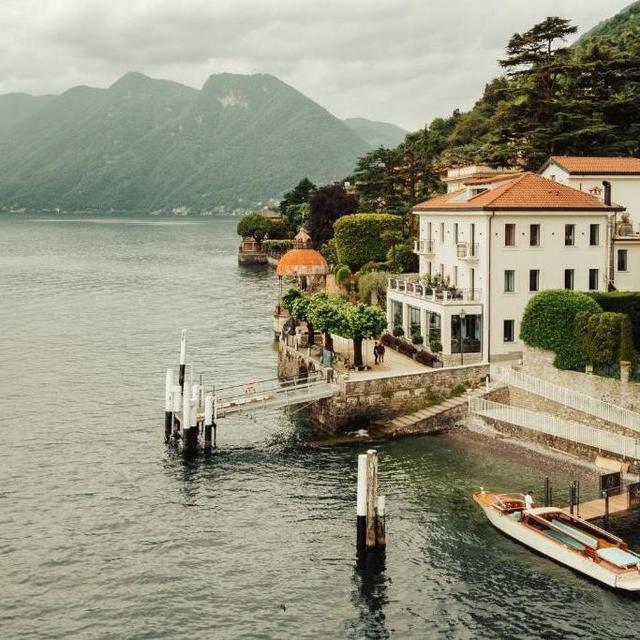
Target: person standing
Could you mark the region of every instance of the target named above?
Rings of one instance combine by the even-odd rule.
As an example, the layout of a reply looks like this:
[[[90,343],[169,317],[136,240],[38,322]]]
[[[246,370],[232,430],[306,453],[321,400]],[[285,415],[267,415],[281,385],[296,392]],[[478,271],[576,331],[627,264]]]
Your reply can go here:
[[[379,354],[379,348],[377,340],[374,345],[373,351],[374,359],[374,364],[378,364]]]
[[[535,508],[535,504],[533,496],[533,492],[530,490],[526,493],[525,498],[525,510],[529,510]]]
[[[378,350],[379,362],[382,363],[384,362],[385,348],[384,344],[381,341],[378,346]]]

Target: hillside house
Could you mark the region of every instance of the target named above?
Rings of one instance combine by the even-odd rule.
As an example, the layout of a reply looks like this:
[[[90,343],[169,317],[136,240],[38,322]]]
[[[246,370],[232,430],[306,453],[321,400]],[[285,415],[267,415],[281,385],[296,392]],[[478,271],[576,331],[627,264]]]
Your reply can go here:
[[[607,231],[611,217],[622,212],[622,206],[605,204],[600,198],[533,173],[468,179],[461,189],[431,199],[414,206],[413,213],[419,217],[419,238],[414,245],[419,258],[419,273],[390,278],[387,294],[387,316],[390,330],[400,324],[407,336],[420,332],[427,346],[441,343],[443,361],[448,365],[519,357],[523,347],[519,338],[520,320],[529,298],[539,290],[557,288],[606,291],[611,277]]]

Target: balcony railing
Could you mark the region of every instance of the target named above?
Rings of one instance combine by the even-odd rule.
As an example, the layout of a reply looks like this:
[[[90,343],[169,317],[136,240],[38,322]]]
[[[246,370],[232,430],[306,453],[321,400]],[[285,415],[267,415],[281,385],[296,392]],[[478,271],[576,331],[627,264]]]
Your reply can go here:
[[[433,255],[435,251],[434,250],[434,242],[431,240],[415,240],[414,243],[414,253],[421,255]]]
[[[458,242],[457,245],[457,254],[458,258],[462,259],[471,260],[477,260],[479,255],[479,243],[462,242]]]
[[[417,298],[433,302],[437,304],[450,305],[481,302],[483,292],[479,289],[463,289],[455,287],[441,287],[424,284],[418,281],[401,278],[389,278],[389,289],[405,293]]]

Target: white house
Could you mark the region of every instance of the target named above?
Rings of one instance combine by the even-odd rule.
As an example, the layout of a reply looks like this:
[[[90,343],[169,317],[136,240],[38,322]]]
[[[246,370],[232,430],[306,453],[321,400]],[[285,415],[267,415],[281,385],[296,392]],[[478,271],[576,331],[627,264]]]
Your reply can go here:
[[[529,298],[539,290],[557,288],[584,290],[607,290],[610,273],[608,229],[610,218],[623,210],[621,206],[604,204],[599,198],[532,173],[471,180],[464,189],[438,196],[415,206],[412,212],[419,217],[419,237],[414,246],[419,258],[419,273],[390,279],[387,298],[387,316],[390,330],[400,324],[407,336],[420,332],[427,344],[441,343],[444,364],[468,363],[519,357],[522,347],[519,337],[520,320]]]
[[[505,174],[512,174],[519,173],[519,170],[499,168],[493,168],[487,165],[481,164],[475,164],[471,165],[457,166],[447,168],[446,173],[441,176],[441,180],[447,185],[447,193],[458,191],[471,181],[480,180],[485,180],[498,177]]]
[[[626,209],[626,213],[614,218],[612,226],[613,244],[611,258],[611,268],[613,285],[619,290],[640,290],[640,158],[626,157],[596,157],[552,156],[539,171],[540,175],[603,199],[608,198]]]

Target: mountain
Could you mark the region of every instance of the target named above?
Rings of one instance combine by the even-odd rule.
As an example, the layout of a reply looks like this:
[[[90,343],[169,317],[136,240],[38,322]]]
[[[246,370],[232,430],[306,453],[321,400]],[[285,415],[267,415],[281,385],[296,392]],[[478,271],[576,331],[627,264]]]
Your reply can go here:
[[[23,93],[13,93],[0,96],[0,137],[22,121],[30,117],[52,100],[54,96],[47,95],[41,96],[33,96]]]
[[[581,36],[576,42],[574,46],[578,48],[583,47],[591,43],[597,43],[604,39],[611,39],[619,46],[629,39],[636,39],[640,37],[640,0],[638,0],[623,9],[612,17],[601,22]]]
[[[377,148],[381,146],[388,148],[393,148],[403,142],[408,132],[397,126],[389,123],[374,121],[363,118],[348,118],[343,120],[346,125],[373,148]]]
[[[199,91],[171,81],[153,79],[138,73],[128,73],[108,88],[75,87],[58,96],[41,98],[23,97],[27,113],[18,118],[15,96],[0,96],[0,207],[76,210],[106,209],[139,211],[188,207],[197,211],[248,206],[278,197],[305,175],[320,184],[349,174],[358,158],[370,149],[370,145],[340,120],[290,86],[270,75],[213,74]]]

